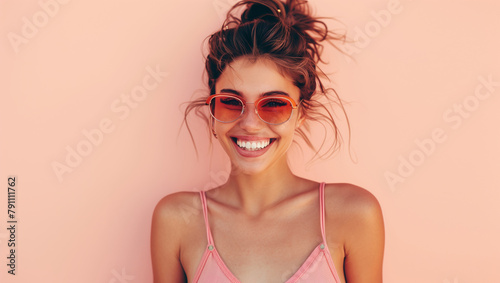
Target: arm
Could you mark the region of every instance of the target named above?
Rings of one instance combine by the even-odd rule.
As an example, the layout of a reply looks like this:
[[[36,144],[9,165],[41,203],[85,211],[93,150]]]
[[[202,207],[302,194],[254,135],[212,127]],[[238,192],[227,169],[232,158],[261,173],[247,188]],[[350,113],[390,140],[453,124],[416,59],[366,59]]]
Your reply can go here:
[[[355,194],[350,197],[352,202],[349,225],[349,237],[345,244],[345,248],[346,254],[344,264],[344,269],[347,282],[352,283],[379,283],[383,282],[382,275],[383,259],[385,240],[384,224],[382,212],[379,204],[376,198],[366,190],[359,188]]]
[[[151,254],[153,270],[153,283],[172,283],[187,282],[186,276],[180,261],[180,245],[183,233],[184,222],[176,209],[179,205],[176,194],[172,194],[167,196],[160,200],[154,210],[152,218],[151,239]]]

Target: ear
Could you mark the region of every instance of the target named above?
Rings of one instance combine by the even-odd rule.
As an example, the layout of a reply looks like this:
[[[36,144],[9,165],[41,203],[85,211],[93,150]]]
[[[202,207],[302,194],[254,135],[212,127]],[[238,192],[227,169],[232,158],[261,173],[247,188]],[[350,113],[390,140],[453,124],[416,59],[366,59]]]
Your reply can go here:
[[[301,127],[305,120],[305,116],[303,115],[299,112],[299,117],[297,121],[296,128],[297,130],[300,126]]]

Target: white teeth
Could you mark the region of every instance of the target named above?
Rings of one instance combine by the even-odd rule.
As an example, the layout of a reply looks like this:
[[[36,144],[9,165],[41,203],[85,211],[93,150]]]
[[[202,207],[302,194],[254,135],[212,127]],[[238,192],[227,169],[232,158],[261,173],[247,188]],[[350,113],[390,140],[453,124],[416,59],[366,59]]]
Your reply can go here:
[[[270,144],[270,139],[266,140],[258,141],[251,141],[253,142],[248,141],[244,141],[237,139],[237,142],[236,142],[239,147],[244,149],[246,150],[253,151],[262,149],[266,147]]]

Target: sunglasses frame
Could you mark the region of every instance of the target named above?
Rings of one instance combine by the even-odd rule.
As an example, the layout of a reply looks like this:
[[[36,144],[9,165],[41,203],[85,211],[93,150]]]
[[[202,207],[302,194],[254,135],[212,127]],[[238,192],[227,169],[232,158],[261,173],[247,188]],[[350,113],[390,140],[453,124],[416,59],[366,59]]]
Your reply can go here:
[[[257,107],[254,107],[254,110],[257,116],[264,122],[271,125],[279,125],[288,122],[292,116],[293,110],[298,108],[298,104],[290,97],[285,95],[278,94],[274,95],[264,96],[258,99],[253,103],[249,103],[245,101],[242,97],[234,94],[226,94],[215,94],[208,97],[206,101],[206,105],[210,105],[210,102],[214,99],[218,97],[228,97],[233,98],[239,100],[242,104],[242,109],[240,115],[235,119],[231,121],[222,121],[216,118],[213,114],[211,110],[209,109],[210,114],[213,118],[219,122],[224,123],[231,123],[236,121],[242,117],[245,112],[246,106],[248,104],[252,104],[257,105],[263,100],[275,98],[284,99],[290,102],[292,107],[292,111],[286,121],[279,123],[271,123],[266,121],[260,116],[258,112]]]

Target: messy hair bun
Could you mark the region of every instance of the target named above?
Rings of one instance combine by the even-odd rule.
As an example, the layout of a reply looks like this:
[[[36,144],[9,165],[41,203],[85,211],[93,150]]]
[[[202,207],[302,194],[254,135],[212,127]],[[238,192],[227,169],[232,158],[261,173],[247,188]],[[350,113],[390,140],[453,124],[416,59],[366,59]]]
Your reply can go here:
[[[237,58],[243,56],[254,58],[266,58],[272,60],[283,73],[290,76],[296,86],[300,89],[301,113],[306,117],[305,130],[309,130],[307,120],[324,121],[333,128],[335,139],[326,152],[320,155],[316,150],[316,155],[323,157],[332,155],[340,146],[339,136],[340,132],[330,112],[324,105],[315,99],[322,95],[329,98],[320,77],[324,75],[317,65],[322,62],[321,57],[324,43],[328,43],[340,50],[334,43],[345,41],[345,35],[332,32],[323,21],[311,15],[307,1],[295,0],[288,0],[284,2],[277,0],[244,0],[235,4],[228,13],[221,29],[210,36],[208,42],[208,53],[205,66],[208,77],[208,84],[211,95],[215,94],[215,86],[217,80],[227,66]],[[192,109],[204,104],[205,97],[190,104],[186,110],[186,116]],[[302,128],[298,127],[297,132],[305,141],[307,145],[314,149],[314,147]],[[334,89],[328,89],[334,93],[343,112],[345,113],[342,103]],[[325,136],[322,146],[327,142]]]

